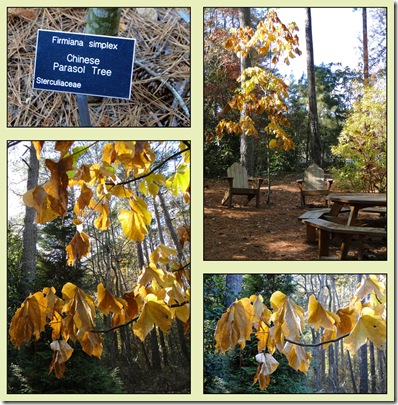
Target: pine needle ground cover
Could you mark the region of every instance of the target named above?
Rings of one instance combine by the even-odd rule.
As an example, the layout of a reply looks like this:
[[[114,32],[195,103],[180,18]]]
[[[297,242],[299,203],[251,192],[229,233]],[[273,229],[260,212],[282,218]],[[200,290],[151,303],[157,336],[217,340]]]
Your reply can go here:
[[[190,25],[179,15],[180,10],[189,16],[189,9],[165,8],[149,9],[123,8],[120,21],[119,37],[136,38],[135,58],[131,100],[107,98],[100,99],[89,104],[90,118],[93,126],[110,127],[190,127]],[[32,90],[37,29],[41,29],[80,33],[84,32],[86,22],[87,8],[8,8],[7,18],[8,30],[8,65],[7,69],[8,103],[8,127],[60,127],[79,126],[79,115],[76,98],[74,94]]]

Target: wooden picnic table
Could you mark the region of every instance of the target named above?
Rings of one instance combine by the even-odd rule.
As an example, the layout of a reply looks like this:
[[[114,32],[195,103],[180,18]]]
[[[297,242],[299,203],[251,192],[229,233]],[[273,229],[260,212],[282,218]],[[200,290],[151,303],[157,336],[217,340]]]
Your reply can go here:
[[[350,206],[350,212],[347,223],[348,226],[355,226],[359,211],[366,208],[373,207],[387,207],[387,198],[385,193],[348,193],[346,194],[330,194],[329,198],[332,203],[330,211],[328,216],[338,216],[342,208],[346,204]]]

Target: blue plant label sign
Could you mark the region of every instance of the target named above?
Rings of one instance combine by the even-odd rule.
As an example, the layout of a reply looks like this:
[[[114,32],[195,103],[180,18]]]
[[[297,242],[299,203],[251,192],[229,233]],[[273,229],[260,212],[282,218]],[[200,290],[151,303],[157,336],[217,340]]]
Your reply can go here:
[[[33,89],[41,90],[126,99],[130,99],[135,49],[135,39],[87,34],[45,30],[39,29],[37,38]]]

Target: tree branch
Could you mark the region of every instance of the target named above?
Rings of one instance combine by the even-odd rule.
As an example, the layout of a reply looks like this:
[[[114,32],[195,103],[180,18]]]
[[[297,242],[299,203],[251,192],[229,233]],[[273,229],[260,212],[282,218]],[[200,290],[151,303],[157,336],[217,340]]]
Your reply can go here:
[[[100,330],[92,330],[89,332],[96,333],[107,333],[120,328],[123,327],[127,326],[136,321],[139,319],[139,316],[136,316],[136,317],[122,324],[118,325],[115,326],[108,329]],[[177,307],[181,307],[190,302],[186,301],[184,302],[179,304],[175,304],[168,306],[171,308]]]
[[[305,347],[316,347],[329,343],[333,343],[338,341],[350,335],[350,333],[347,333],[335,339],[332,339],[328,340],[318,343],[312,344],[292,341],[292,340],[285,338],[285,342],[286,341],[292,344]]]
[[[156,166],[147,173],[129,180],[124,181],[116,184],[112,183],[104,183],[107,185],[114,186],[119,185],[123,185],[131,183],[139,180],[148,176],[164,165],[166,162],[187,151],[191,149],[188,147],[184,149],[179,151],[172,155]]]

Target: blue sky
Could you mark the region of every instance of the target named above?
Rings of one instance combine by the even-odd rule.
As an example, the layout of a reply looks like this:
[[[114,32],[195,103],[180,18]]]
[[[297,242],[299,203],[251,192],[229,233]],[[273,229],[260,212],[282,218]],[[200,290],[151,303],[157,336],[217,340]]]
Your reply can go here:
[[[311,8],[314,55],[314,61],[315,65],[326,64],[332,62],[336,63],[341,62],[343,67],[348,66],[353,69],[357,68],[361,58],[360,49],[361,43],[359,38],[362,38],[362,10],[359,9],[355,11],[351,8]],[[279,8],[277,11],[279,17],[285,24],[292,21],[296,22],[299,29],[300,50],[304,53],[291,62],[290,66],[284,66],[283,62],[278,64],[278,69],[284,74],[289,75],[292,71],[296,79],[300,78],[303,72],[306,74],[306,60],[305,27],[304,23],[305,19],[304,8]]]

